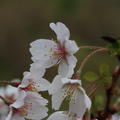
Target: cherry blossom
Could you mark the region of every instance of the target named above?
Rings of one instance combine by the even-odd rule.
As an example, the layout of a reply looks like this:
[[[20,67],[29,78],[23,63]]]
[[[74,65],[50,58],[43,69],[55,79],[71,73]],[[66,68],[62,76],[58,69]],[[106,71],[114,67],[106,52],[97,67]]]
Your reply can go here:
[[[50,85],[50,83],[45,79],[41,77],[44,75],[45,69],[43,68],[38,68],[36,64],[35,63],[31,65],[30,72],[24,72],[23,74],[24,76],[22,81],[20,85],[18,86],[20,90],[21,89],[27,91],[34,91],[39,92],[40,91],[44,91],[48,90],[48,89]]]
[[[16,87],[13,87],[9,85],[5,87],[1,87],[0,90],[0,96],[2,96],[5,100],[6,98],[6,100],[9,104],[13,103],[16,99],[17,98],[18,90]],[[7,115],[9,111],[9,109],[8,104],[7,106],[5,102],[4,104],[4,101],[0,99],[0,120],[5,120],[5,118]]]
[[[30,51],[32,55],[32,60],[37,64],[44,66],[45,68],[49,68],[54,65],[59,64],[58,73],[59,74],[63,76],[71,76],[71,73],[72,75],[74,71],[72,70],[75,68],[77,60],[75,56],[72,54],[75,54],[79,49],[74,40],[69,40],[70,35],[70,31],[69,30],[63,23],[59,22],[55,23],[50,23],[50,28],[55,32],[57,36],[57,40],[56,42],[48,39],[39,39],[35,41],[30,44],[31,46]]]
[[[46,117],[47,115],[48,108],[46,106],[48,102],[48,101],[41,96],[41,95],[36,92],[26,92],[22,90],[20,90],[19,93],[19,95],[17,99],[14,103],[10,105],[10,111],[6,119],[7,120],[25,120],[26,118],[29,119],[36,120],[40,120]]]
[[[66,111],[60,111],[56,112],[51,115],[50,116],[47,120],[56,120],[57,117],[57,120],[77,120],[76,116],[74,114],[70,114]]]
[[[116,114],[112,115],[112,116],[111,120],[120,120],[120,114]]]
[[[91,101],[87,95],[85,91],[82,87],[81,85],[81,81],[79,80],[73,79],[63,78],[59,75],[57,75],[53,81],[49,90],[49,92],[52,96],[52,108],[56,110],[58,110],[60,107],[62,103],[65,98],[68,100],[69,100],[69,112],[72,113],[73,113],[80,117],[83,117],[84,113],[88,110],[87,109],[89,110],[91,106]]]

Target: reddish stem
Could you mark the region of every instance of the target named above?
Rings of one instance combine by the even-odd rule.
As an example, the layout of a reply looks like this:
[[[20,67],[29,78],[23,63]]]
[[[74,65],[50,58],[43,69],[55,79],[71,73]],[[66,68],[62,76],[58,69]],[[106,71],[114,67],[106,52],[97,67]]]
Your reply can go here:
[[[20,85],[22,83],[19,81],[0,81],[0,84],[8,84],[16,87]]]
[[[106,91],[107,100],[106,101],[106,105],[105,112],[109,112],[110,108],[110,105],[113,94],[115,88],[117,84],[117,82],[120,76],[120,66],[117,66],[113,72],[112,75],[112,82],[110,86]]]

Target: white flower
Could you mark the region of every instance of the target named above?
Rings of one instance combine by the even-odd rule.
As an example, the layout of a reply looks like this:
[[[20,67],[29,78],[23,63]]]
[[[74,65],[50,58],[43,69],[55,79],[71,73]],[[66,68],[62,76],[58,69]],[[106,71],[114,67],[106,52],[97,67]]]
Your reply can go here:
[[[44,75],[45,69],[41,68],[38,68],[36,64],[34,63],[33,63],[30,69],[30,72],[24,72],[24,74],[22,75],[24,75],[23,79],[21,83],[18,87],[23,90],[28,91],[39,91],[37,92],[41,91],[45,91],[48,90],[50,83],[45,79],[41,77]]]
[[[120,120],[120,114],[114,114],[113,116],[112,114],[112,119],[110,120]]]
[[[63,111],[59,111],[57,112],[56,112],[51,115],[50,116],[47,120],[57,120],[55,119],[60,120],[77,120],[76,116],[68,113],[69,112]]]
[[[91,101],[87,95],[85,91],[82,87],[81,85],[81,81],[79,80],[73,79],[63,78],[59,75],[57,76],[56,76],[52,83],[50,88],[49,90],[49,94],[52,94],[52,108],[56,110],[58,110],[60,107],[62,103],[65,98],[68,100],[69,100],[69,112],[72,113],[76,114],[79,117],[83,117],[83,116],[87,109],[89,110],[91,106]]]
[[[63,23],[59,22],[55,24],[53,23],[50,24],[50,28],[56,33],[57,37],[57,42],[55,42],[51,40],[45,39],[39,39],[31,43],[31,46],[30,51],[32,55],[32,60],[36,63],[45,67],[46,68],[48,68],[56,64],[59,64],[58,73],[59,74],[63,76],[67,76],[66,75],[71,77],[71,74],[72,76],[74,70],[73,69],[75,68],[77,60],[75,56],[73,56],[79,49],[75,42],[76,41],[69,40],[70,34],[69,30]]]
[[[10,111],[6,119],[7,120],[25,120],[25,118],[35,120],[40,120],[46,117],[47,116],[47,112],[48,110],[46,106],[48,102],[48,101],[41,96],[41,95],[36,92],[26,92],[22,90],[20,90],[19,93],[19,95],[17,99],[14,103],[10,105]]]
[[[0,96],[2,96],[9,104],[13,103],[16,99],[17,98],[18,90],[16,87],[13,87],[9,85],[8,86],[0,88]],[[7,115],[9,111],[9,109],[8,105],[5,104],[4,101],[3,102],[0,98],[0,120],[5,120],[5,118]]]

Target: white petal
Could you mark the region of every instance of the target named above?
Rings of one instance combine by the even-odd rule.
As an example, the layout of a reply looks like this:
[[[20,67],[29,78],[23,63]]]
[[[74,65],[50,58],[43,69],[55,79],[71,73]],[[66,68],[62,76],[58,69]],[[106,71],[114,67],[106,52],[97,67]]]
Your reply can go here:
[[[13,115],[13,116],[11,120],[25,120],[24,116],[18,115],[20,114],[17,114]]]
[[[0,101],[0,106],[2,106],[0,109],[0,120],[5,120],[6,116],[7,116],[9,111],[9,107],[2,101]]]
[[[35,92],[27,92],[26,99],[25,97],[26,104],[28,102],[32,102],[36,101],[38,104],[43,106],[47,105],[48,101],[49,100],[47,100],[40,95],[39,93]]]
[[[62,103],[66,96],[64,93],[65,90],[62,89],[58,91],[52,95],[52,107],[54,110],[58,110],[60,107]]]
[[[29,109],[28,113],[26,117],[26,118],[34,120],[40,120],[46,117],[47,117],[48,113],[47,115],[48,109],[48,108],[44,106],[41,106],[34,102],[35,103],[32,103],[31,109]]]
[[[0,89],[0,96],[5,97],[5,89],[6,88],[2,87]]]
[[[69,56],[67,56],[67,58],[68,64],[73,66],[74,67],[75,67],[77,62],[77,58],[75,56],[71,55]]]
[[[85,93],[85,99],[86,107],[89,111],[91,107],[91,103],[92,104],[90,99]]]
[[[57,36],[57,40],[62,44],[65,40],[68,40],[70,36],[70,32],[68,28],[62,23],[60,22],[55,23],[57,24],[53,23],[50,23],[50,28],[55,32]]]
[[[32,81],[32,77],[30,76],[32,76],[30,72],[24,72],[23,75],[24,75],[23,79],[21,83],[18,87],[19,88],[24,88],[28,86]]]
[[[58,74],[62,76],[63,77],[68,77],[69,78],[73,75],[74,71],[74,67],[71,63],[71,66],[67,61],[63,60],[59,65],[58,70]]]
[[[34,87],[36,87],[38,91],[44,91],[48,90],[50,86],[50,82],[43,78],[41,78],[37,80],[34,81],[38,84]]]
[[[26,118],[32,119],[35,120],[39,120],[45,118],[48,114],[47,115],[48,109],[48,108],[44,106],[46,105],[48,101],[42,97],[41,96],[41,95],[35,92],[28,92],[27,97],[25,99],[26,106],[27,104],[29,106],[30,104],[30,108],[27,109],[28,114],[27,114]]]
[[[38,39],[40,40],[37,40],[31,43],[31,46],[30,51],[33,57],[32,58],[33,61],[36,62],[37,62],[46,68],[48,68],[54,65],[55,63],[56,65],[57,60],[52,55],[54,51],[57,47],[57,45],[54,41],[50,40],[42,39]]]
[[[81,85],[81,80],[71,79],[66,78],[62,78],[62,83],[64,84],[68,84],[69,83],[73,84],[77,83],[77,84]]]
[[[40,77],[44,76],[45,72],[45,69],[42,65],[42,64],[35,62],[36,63],[32,63],[30,69],[30,71],[34,78],[42,78]]]
[[[49,94],[52,94],[56,92],[61,89],[63,85],[61,79],[62,77],[59,75],[57,75],[54,79],[51,85],[50,86],[49,90]]]
[[[60,120],[68,120],[68,115],[63,113],[65,112],[63,111],[58,111],[60,112],[56,112],[51,115],[47,120],[57,120],[55,119]]]
[[[120,120],[120,114],[114,114],[113,116],[112,114],[112,119],[110,120]]]
[[[69,40],[68,39],[65,43],[65,47],[67,52],[69,53],[67,54],[75,54],[79,49],[75,41]]]
[[[13,116],[12,108],[10,108],[10,111],[8,115],[5,120],[12,120],[12,114]]]
[[[18,93],[18,88],[14,87],[10,85],[8,85],[5,90],[5,95],[8,96],[12,96],[13,95],[16,99],[16,97]]]
[[[73,97],[74,100],[70,102],[69,109],[70,112],[76,114],[81,117],[83,117],[84,113],[85,113],[87,108],[85,98],[85,96],[82,91],[76,91],[75,95]]]
[[[19,93],[15,102],[9,106],[16,108],[19,108],[24,105],[24,100],[26,96],[26,92],[22,90],[19,90]]]

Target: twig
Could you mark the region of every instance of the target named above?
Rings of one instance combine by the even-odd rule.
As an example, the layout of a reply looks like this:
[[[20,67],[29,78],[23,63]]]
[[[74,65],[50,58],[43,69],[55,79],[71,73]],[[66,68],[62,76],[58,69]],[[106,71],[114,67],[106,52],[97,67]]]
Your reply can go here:
[[[9,102],[8,104],[7,100],[5,100],[5,98],[1,96],[0,95],[0,99],[3,100],[4,103],[9,106]]]
[[[117,66],[113,72],[112,75],[112,82],[110,86],[106,91],[106,97],[107,97],[105,111],[106,113],[109,112],[110,108],[110,105],[113,94],[115,88],[117,84],[117,82],[120,76],[120,66]]]
[[[13,86],[17,86],[16,87],[22,82],[18,81],[0,81],[0,84],[8,84]]]
[[[87,95],[91,97],[96,91],[100,86],[101,85],[97,85],[89,94],[90,95]]]
[[[95,49],[99,49],[104,47],[96,46],[80,46],[80,49],[86,49],[84,48]]]
[[[80,75],[83,68],[86,63],[90,57],[91,57],[95,54],[99,52],[105,52],[110,51],[106,48],[102,48],[95,50],[92,52],[87,56],[85,58],[82,62],[79,69],[78,68],[77,74],[79,74]]]

